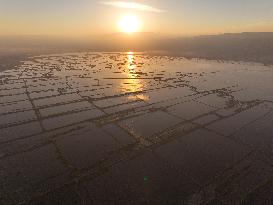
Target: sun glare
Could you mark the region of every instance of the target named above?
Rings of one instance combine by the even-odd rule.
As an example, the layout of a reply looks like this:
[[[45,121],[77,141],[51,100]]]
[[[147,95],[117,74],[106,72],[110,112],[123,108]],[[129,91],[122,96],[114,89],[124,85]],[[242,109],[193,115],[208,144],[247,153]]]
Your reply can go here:
[[[118,24],[119,24],[119,27],[121,31],[127,33],[131,33],[136,32],[140,30],[140,22],[138,18],[136,16],[132,15],[127,15],[123,16],[120,20]]]

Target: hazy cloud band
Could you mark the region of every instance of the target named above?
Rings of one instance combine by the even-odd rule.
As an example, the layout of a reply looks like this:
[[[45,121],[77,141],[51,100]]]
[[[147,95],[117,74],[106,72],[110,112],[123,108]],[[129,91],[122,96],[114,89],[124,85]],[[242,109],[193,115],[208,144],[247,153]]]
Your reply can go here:
[[[139,3],[134,2],[118,1],[114,1],[112,2],[101,2],[102,4],[115,7],[120,8],[133,9],[142,11],[155,12],[164,12],[164,10],[158,9],[151,6]]]

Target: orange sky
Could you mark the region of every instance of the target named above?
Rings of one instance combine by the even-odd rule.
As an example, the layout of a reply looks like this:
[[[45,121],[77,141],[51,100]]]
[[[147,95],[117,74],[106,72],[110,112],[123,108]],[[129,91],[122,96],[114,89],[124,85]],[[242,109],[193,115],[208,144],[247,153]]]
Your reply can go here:
[[[230,32],[259,31],[273,31],[273,1],[269,0],[263,0],[259,1],[253,0],[207,0],[206,2],[199,0],[186,1],[182,0],[165,1],[161,0],[119,1],[81,0],[74,1],[70,0],[26,0],[22,1],[14,0],[0,0],[0,35],[58,35],[77,36],[120,32],[124,30],[119,25],[120,20],[126,15],[132,15],[136,17],[141,25],[137,31],[144,32],[151,32],[175,35],[185,35],[214,34]]]

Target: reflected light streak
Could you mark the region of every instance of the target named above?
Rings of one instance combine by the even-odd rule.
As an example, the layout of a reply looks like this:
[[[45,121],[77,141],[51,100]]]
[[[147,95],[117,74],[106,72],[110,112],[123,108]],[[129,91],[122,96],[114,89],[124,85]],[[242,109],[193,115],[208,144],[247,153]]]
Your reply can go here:
[[[145,85],[144,84],[142,80],[137,78],[136,69],[136,57],[134,53],[134,52],[129,51],[131,52],[127,52],[127,57],[128,61],[126,67],[127,67],[126,71],[126,75],[128,78],[129,79],[124,82],[123,83],[123,87],[126,92],[134,93],[135,92],[143,91]],[[135,98],[143,100],[145,100],[149,98],[143,94],[140,94],[136,96],[128,96],[128,98]]]

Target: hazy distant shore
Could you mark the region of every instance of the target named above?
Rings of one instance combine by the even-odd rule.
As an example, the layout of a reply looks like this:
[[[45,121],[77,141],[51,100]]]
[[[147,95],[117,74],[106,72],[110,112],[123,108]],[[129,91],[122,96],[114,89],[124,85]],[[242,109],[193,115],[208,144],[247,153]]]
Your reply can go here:
[[[103,52],[115,52],[138,51],[146,52],[152,55],[158,55],[179,56],[189,58],[202,58],[212,60],[216,60],[237,61],[261,63],[267,65],[273,65],[273,33],[249,33],[227,34],[206,36],[170,38],[151,33],[139,33],[134,35],[116,34],[103,36],[78,39],[35,37],[5,37],[0,38],[0,71],[11,69],[29,56],[54,53],[79,52],[90,52],[94,51]]]

